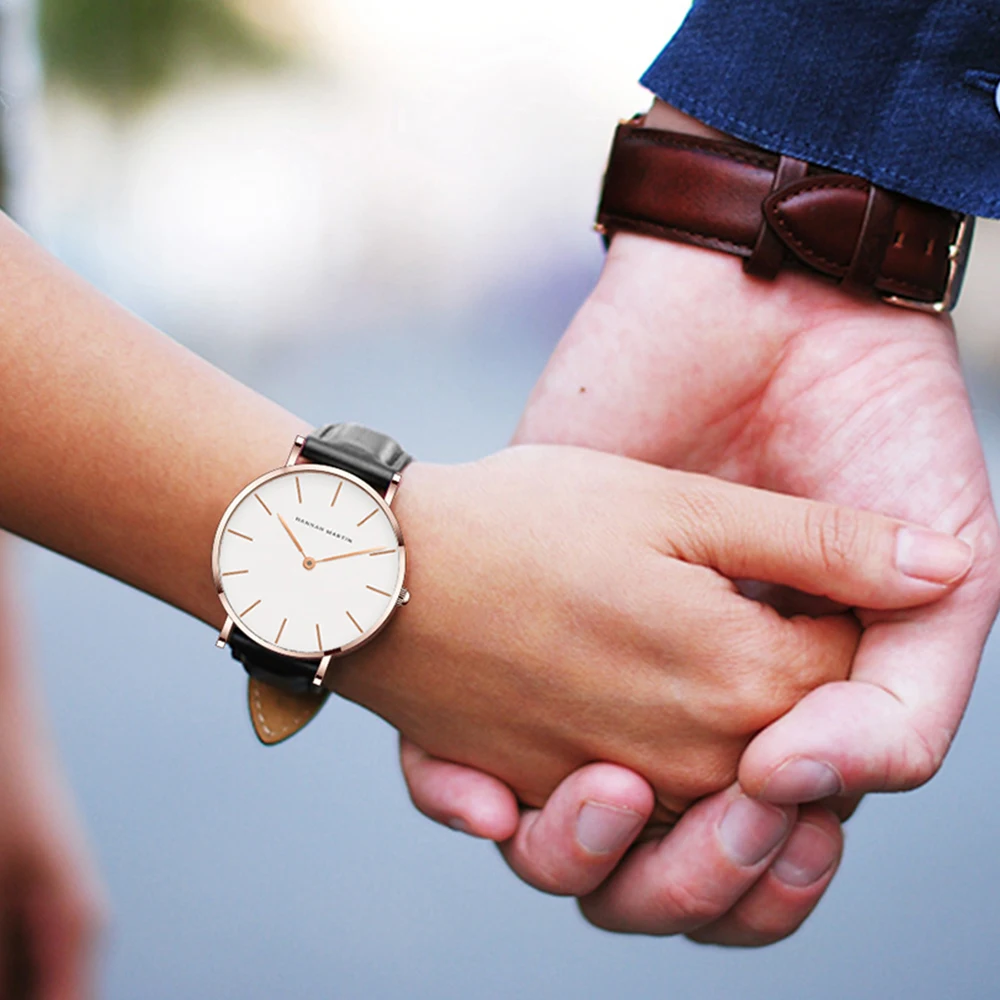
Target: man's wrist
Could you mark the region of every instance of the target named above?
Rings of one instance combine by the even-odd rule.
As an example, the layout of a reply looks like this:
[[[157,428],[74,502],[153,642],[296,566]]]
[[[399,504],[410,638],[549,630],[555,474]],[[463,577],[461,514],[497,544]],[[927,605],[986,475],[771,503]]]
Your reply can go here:
[[[707,138],[742,143],[738,140],[703,123],[657,98],[650,109],[646,114],[644,123],[647,127]]]
[[[739,256],[747,273],[770,282],[787,269],[803,271],[865,298],[876,297],[893,305],[938,314],[950,311],[957,302],[973,232],[972,220],[935,206],[906,199],[856,176],[838,173],[733,139],[659,100],[647,114],[619,124],[606,169],[596,228],[608,239],[623,231]]]

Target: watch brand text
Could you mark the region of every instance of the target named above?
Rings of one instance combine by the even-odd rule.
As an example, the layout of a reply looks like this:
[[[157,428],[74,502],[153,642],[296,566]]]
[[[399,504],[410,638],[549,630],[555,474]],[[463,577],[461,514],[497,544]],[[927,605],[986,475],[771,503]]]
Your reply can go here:
[[[353,538],[305,519],[297,515],[294,519],[297,523],[322,532],[330,536],[343,541],[349,544],[353,544]]]

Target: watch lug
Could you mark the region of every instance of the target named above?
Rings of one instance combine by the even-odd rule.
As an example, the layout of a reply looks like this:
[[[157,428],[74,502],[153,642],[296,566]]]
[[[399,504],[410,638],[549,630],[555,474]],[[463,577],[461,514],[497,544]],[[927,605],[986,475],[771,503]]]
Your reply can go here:
[[[294,466],[298,461],[305,442],[305,437],[301,435],[297,435],[285,463],[285,467]]]
[[[226,648],[233,625],[233,621],[228,615],[216,641],[216,646],[219,648]]]
[[[313,678],[312,685],[317,688],[321,688],[328,668],[332,659],[331,655],[327,653],[320,661],[316,673]]]
[[[384,499],[386,504],[391,506],[392,501],[395,496],[402,478],[399,473],[395,473],[386,491]]]

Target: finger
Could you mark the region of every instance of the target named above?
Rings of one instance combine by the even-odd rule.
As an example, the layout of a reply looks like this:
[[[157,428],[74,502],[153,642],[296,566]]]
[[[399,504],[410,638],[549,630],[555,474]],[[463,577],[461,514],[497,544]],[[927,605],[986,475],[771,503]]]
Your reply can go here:
[[[569,776],[552,794],[543,809],[525,812],[514,837],[499,847],[507,862],[520,878],[541,891],[555,894],[580,896],[591,892],[607,878],[644,827],[652,813],[655,801],[653,790],[645,780],[627,769],[615,765],[598,763],[586,766]]]
[[[520,817],[518,802],[513,792],[498,779],[479,771],[433,757],[401,736],[400,743],[400,761],[411,799],[416,808],[430,819],[470,835],[495,841],[507,840],[516,833]]]
[[[779,941],[794,933],[815,908],[835,874],[842,854],[843,836],[839,821],[829,810],[814,805],[803,808],[790,836],[770,868],[748,892],[720,919],[693,932],[688,936],[696,942],[745,947],[758,947]]]
[[[35,995],[39,1000],[84,1000],[96,995],[97,932],[84,917],[72,912],[50,912],[41,915],[34,932],[38,937],[38,959],[34,969]]]
[[[786,619],[769,606],[746,600],[733,593],[729,598],[730,605],[720,618],[691,633],[697,640],[725,658],[727,674],[725,689],[730,698],[729,707],[719,723],[725,726],[738,725],[740,733],[746,740],[780,718],[815,688],[833,681],[843,681],[849,676],[861,633],[859,624],[854,614],[840,614],[814,619],[803,616]]]
[[[903,619],[874,622],[865,629],[849,682],[824,685],[806,696],[798,705],[756,737],[741,759],[739,778],[746,792],[777,802],[815,801],[833,795],[859,795],[870,791],[911,789],[929,780],[938,771],[962,716],[996,604],[995,592],[983,593],[972,576],[958,591],[933,607],[910,612]]]
[[[23,904],[23,920],[28,941],[32,975],[32,996],[42,1000],[83,1000],[96,995],[98,942],[104,922],[102,898],[98,890],[77,877],[75,872],[56,872],[54,876],[43,876],[41,883],[28,889]]]
[[[821,684],[846,679],[858,647],[861,634],[856,617],[848,614],[833,615],[815,619],[804,616],[785,619],[766,606],[756,606],[751,610],[754,617],[767,620],[767,629],[758,629],[759,642],[767,641],[753,661],[781,665],[781,677],[776,679],[773,670],[762,673],[760,680],[767,687],[761,692],[765,699],[773,702],[778,679],[794,693],[796,701]]]
[[[596,926],[612,931],[665,935],[690,932],[719,920],[765,873],[790,834],[797,811],[769,806],[746,798],[734,787],[699,802],[691,808],[662,842],[644,844],[634,849],[602,886],[579,902],[584,916]]]
[[[839,794],[858,795],[869,791],[910,789],[924,783],[938,770],[960,721],[972,687],[982,650],[996,611],[1000,586],[996,555],[995,522],[989,511],[963,529],[977,552],[977,562],[959,589],[932,606],[890,616],[866,612],[860,616],[865,628],[848,684],[820,687],[755,739],[741,761],[740,781],[749,792],[776,801],[811,801]]]
[[[695,487],[687,480],[683,494],[684,506],[670,508],[674,523],[669,543],[678,557],[717,569],[729,579],[745,578],[788,586],[852,606],[879,609],[906,608],[938,600],[964,578],[972,565],[972,550],[962,539],[863,511],[749,488],[700,476]],[[677,531],[678,510],[687,512],[687,530]]]

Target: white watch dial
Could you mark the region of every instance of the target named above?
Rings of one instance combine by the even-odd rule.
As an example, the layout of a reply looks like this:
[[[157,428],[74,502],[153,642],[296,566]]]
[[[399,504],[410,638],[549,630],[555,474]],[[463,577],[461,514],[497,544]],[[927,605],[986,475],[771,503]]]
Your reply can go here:
[[[223,520],[216,538],[215,565],[222,600],[239,628],[264,645],[288,653],[317,656],[354,645],[384,624],[401,593],[404,562],[396,525],[380,497],[349,476],[316,466],[293,466],[261,478],[241,495]]]

